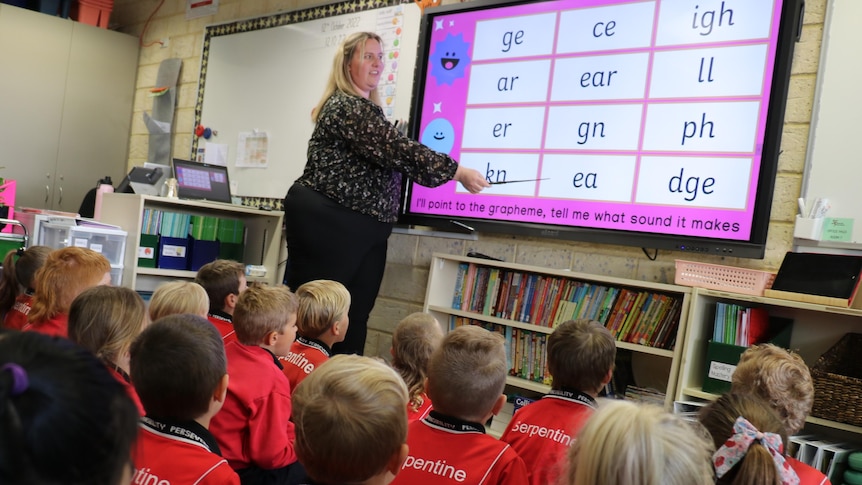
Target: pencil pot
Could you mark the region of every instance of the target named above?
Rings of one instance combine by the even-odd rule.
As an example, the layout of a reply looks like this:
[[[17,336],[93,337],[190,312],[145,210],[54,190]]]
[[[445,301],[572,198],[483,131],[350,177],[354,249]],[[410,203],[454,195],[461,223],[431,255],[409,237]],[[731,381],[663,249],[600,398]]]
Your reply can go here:
[[[862,398],[862,359],[857,358],[862,345],[862,334],[854,333],[845,334],[833,347],[820,356],[817,362],[811,369],[811,373],[814,383],[814,402],[811,414],[812,416],[862,427],[862,408],[856,405]]]

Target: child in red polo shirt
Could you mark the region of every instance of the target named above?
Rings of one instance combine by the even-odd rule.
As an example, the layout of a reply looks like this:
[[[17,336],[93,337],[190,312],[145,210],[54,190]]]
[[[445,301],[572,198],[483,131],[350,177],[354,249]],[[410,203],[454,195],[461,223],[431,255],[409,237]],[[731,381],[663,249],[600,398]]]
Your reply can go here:
[[[224,406],[211,422],[211,429],[225,457],[240,477],[243,485],[278,483],[292,483],[296,474],[303,474],[294,449],[295,432],[291,417],[291,388],[276,357],[286,355],[296,336],[297,297],[285,286],[252,286],[240,295],[233,317],[237,340],[226,344],[225,349],[228,361],[228,372],[231,377]]]
[[[741,356],[737,367],[732,376],[731,392],[752,394],[769,403],[782,419],[788,435],[794,435],[801,431],[813,406],[814,394],[813,380],[808,367],[800,355],[770,344],[761,344],[749,347]],[[819,470],[789,456],[787,462],[794,470],[799,477],[801,485],[830,485],[829,479]]]
[[[68,336],[70,340],[90,351],[102,361],[115,379],[122,384],[142,415],[146,413],[130,378],[129,353],[130,347],[149,321],[143,300],[133,289],[101,285],[86,290],[76,297],[71,306],[68,321]]]
[[[35,283],[35,273],[43,265],[52,249],[46,246],[33,246],[29,248],[10,251],[3,260],[3,273],[0,282],[0,322],[2,326],[9,329],[20,330],[27,322],[32,305]]]
[[[148,307],[148,313],[152,322],[166,316],[178,314],[193,314],[206,317],[209,306],[209,299],[204,289],[194,282],[177,280],[159,284],[151,296]]]
[[[399,375],[385,364],[371,358],[352,355],[337,355],[324,363],[299,386],[293,396],[293,418],[296,424],[297,435],[296,446],[298,456],[312,479],[308,484],[344,484],[383,485],[389,483],[394,475],[398,473],[407,455],[407,425],[405,407],[407,400],[407,390]]]
[[[207,485],[240,485],[239,477],[220,454],[219,446],[208,429],[211,419],[221,408],[224,402],[228,385],[227,364],[221,336],[203,317],[189,314],[176,314],[162,318],[148,327],[131,346],[131,373],[147,412],[141,422],[137,444],[133,452],[133,462],[136,467],[132,483],[179,483]]]
[[[531,485],[543,485],[557,482],[557,478],[563,475],[565,464],[565,455],[580,429],[596,407],[596,398],[601,390],[611,379],[616,353],[615,340],[609,331],[598,322],[584,319],[566,321],[557,327],[547,340],[548,368],[553,379],[551,392],[541,399],[522,408],[515,413],[509,426],[500,439],[510,444],[524,461],[529,471]]]
[[[484,423],[501,409],[506,400],[503,390],[508,369],[503,337],[476,326],[462,326],[450,332],[432,356],[428,369],[427,391],[434,405],[434,410],[424,419],[410,424],[408,431],[409,454],[392,484],[432,484],[492,485],[501,484],[522,485],[528,482],[526,467],[523,461],[509,445],[485,434]]]
[[[297,322],[297,338],[287,355],[279,358],[292,389],[295,390],[299,383],[331,356],[333,344],[343,341],[349,325],[348,313],[351,301],[350,295],[344,284],[331,280],[313,280],[302,285],[295,291],[298,299]]]
[[[208,294],[210,305],[207,319],[219,330],[225,343],[236,340],[232,319],[239,296],[247,287],[247,281],[244,271],[244,266],[240,263],[232,260],[218,259],[202,266],[198,271],[195,278],[195,282],[203,287]]]
[[[392,358],[392,365],[399,373],[408,387],[409,399],[407,407],[408,421],[411,422],[425,418],[430,412],[432,408],[432,402],[425,391],[425,383],[428,363],[432,354],[439,346],[443,338],[443,333],[439,323],[432,315],[422,312],[417,312],[407,316],[398,323],[393,334],[391,352]]]
[[[32,331],[52,336],[68,337],[68,314],[72,301],[88,287],[111,284],[110,263],[102,254],[87,248],[67,247],[50,252],[44,264],[35,274],[36,284],[31,311],[28,317],[28,322],[21,331]]]

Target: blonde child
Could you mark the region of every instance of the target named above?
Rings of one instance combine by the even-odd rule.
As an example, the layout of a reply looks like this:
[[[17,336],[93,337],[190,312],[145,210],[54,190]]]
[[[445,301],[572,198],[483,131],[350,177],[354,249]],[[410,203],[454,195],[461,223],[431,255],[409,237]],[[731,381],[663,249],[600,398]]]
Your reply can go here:
[[[235,261],[222,259],[218,259],[202,266],[198,271],[195,278],[195,282],[204,288],[209,298],[210,305],[207,318],[219,331],[225,343],[236,340],[235,333],[232,322],[232,318],[239,296],[248,286],[243,264]]]
[[[35,274],[36,282],[32,307],[27,324],[21,330],[39,332],[47,335],[68,337],[68,313],[73,300],[83,291],[91,287],[110,284],[110,263],[103,255],[87,248],[67,247],[50,252],[44,264]]]
[[[253,286],[240,295],[233,318],[237,341],[225,344],[230,380],[224,405],[219,413],[213,417],[210,428],[223,454],[232,468],[237,471],[244,485],[292,482],[303,474],[294,449],[295,431],[291,416],[291,389],[276,356],[286,356],[296,336],[297,298],[286,286]]]
[[[408,387],[409,399],[407,406],[408,422],[419,420],[427,416],[432,408],[432,403],[425,390],[425,380],[427,376],[427,366],[432,354],[439,346],[443,338],[443,333],[439,323],[432,315],[422,312],[417,312],[407,316],[398,323],[393,334],[391,351],[393,367],[398,371]]]
[[[314,280],[300,286],[295,292],[298,300],[297,319],[297,338],[287,355],[279,358],[284,368],[284,373],[290,382],[292,390],[316,368],[331,356],[333,344],[343,341],[349,325],[348,313],[351,301],[349,293],[342,283],[331,280]]]
[[[10,251],[3,260],[3,273],[0,282],[0,321],[6,329],[20,330],[27,324],[28,316],[32,307],[32,301],[35,290],[35,273],[43,265],[52,249],[46,246],[32,246],[29,248]]]
[[[779,417],[765,402],[753,395],[739,394],[724,394],[716,401],[703,408],[699,414],[699,420],[711,435],[717,451],[712,456],[717,479],[715,483],[719,485],[728,485],[742,483],[754,485],[793,484],[799,483],[798,478],[783,456],[783,447],[787,440],[785,429]]]
[[[407,423],[405,409],[408,391],[399,376],[383,363],[370,358],[351,355],[336,355],[315,370],[297,389],[293,397],[293,418],[296,425],[296,451],[307,472],[316,485],[334,485],[346,483],[361,485],[386,485],[397,474],[407,455]]]
[[[603,401],[582,429],[569,453],[569,468],[566,474],[566,485],[697,485],[714,483],[711,459],[713,449],[712,444],[703,431],[699,431],[689,423],[657,406],[618,400]]]
[[[90,351],[104,363],[115,379],[123,385],[143,416],[144,410],[129,375],[129,350],[133,341],[140,333],[148,321],[144,304],[140,296],[133,290],[121,287],[97,286],[84,291],[74,300],[70,308],[68,324],[69,339]]]
[[[813,381],[808,367],[799,355],[771,344],[763,344],[749,347],[742,355],[732,378],[731,392],[752,394],[769,403],[782,420],[789,436],[801,431],[813,405],[814,393]],[[818,470],[793,458],[788,458],[788,462],[795,471],[803,485],[813,484],[820,485],[829,483],[828,478]]]
[[[575,440],[578,432],[597,407],[596,399],[600,391],[611,379],[616,353],[615,339],[601,323],[587,319],[568,320],[556,328],[547,340],[548,368],[553,379],[550,394],[516,412],[500,440],[508,443],[524,460],[530,475],[530,484],[537,485],[555,483],[563,471],[561,467],[567,451]],[[544,431],[540,434],[536,433],[537,428]]]
[[[408,431],[409,454],[393,484],[422,484],[427,485],[452,483],[493,485],[498,484],[522,485],[528,483],[527,472],[523,461],[509,445],[485,434],[484,423],[492,416],[497,414],[507,399],[503,393],[508,368],[502,336],[476,326],[459,327],[447,334],[429,362],[427,391],[435,407],[425,419],[410,424]]]
[[[160,284],[153,293],[149,303],[149,315],[152,322],[166,316],[176,314],[193,314],[207,317],[209,306],[209,299],[205,290],[198,284],[187,281],[174,281]]]
[[[227,366],[223,342],[219,333],[204,317],[188,314],[167,316],[153,323],[140,336],[131,347],[131,371],[148,414],[141,421],[139,437],[132,457],[136,470],[132,483],[160,483],[215,485],[240,485],[239,477],[219,454],[219,449],[213,436],[208,429],[211,419],[221,408],[225,400],[228,384]]]

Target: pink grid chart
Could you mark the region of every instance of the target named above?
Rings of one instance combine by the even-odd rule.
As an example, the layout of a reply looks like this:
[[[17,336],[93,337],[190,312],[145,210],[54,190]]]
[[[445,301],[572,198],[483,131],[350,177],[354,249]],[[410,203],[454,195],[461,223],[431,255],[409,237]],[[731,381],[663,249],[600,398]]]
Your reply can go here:
[[[743,240],[750,236],[781,11],[781,0],[670,1],[569,0],[445,14],[433,19],[420,127],[420,141],[485,174],[489,182],[503,182],[473,196],[453,181],[435,189],[413,185],[409,211],[416,213]]]

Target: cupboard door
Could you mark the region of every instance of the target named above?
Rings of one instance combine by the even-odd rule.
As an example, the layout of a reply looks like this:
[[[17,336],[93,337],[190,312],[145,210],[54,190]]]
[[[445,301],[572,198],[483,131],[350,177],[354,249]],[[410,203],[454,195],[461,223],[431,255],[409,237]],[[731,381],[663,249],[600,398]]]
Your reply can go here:
[[[97,180],[110,175],[116,186],[126,174],[132,109],[135,88],[138,57],[138,38],[76,22],[72,31],[72,40],[69,52],[69,67],[65,85],[66,93],[63,105],[63,118],[60,135],[53,209],[77,212],[86,193],[97,185]]]
[[[15,7],[0,4],[0,58],[0,166],[6,166],[0,172],[0,176],[17,180],[16,205],[46,208],[51,207],[55,172],[69,58],[69,50],[74,22]]]

